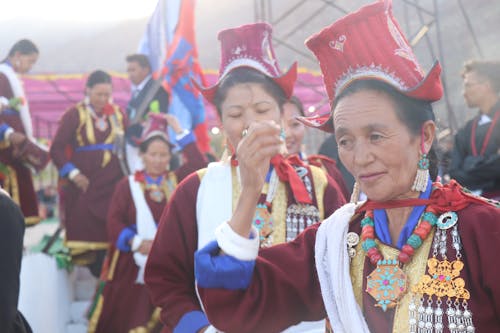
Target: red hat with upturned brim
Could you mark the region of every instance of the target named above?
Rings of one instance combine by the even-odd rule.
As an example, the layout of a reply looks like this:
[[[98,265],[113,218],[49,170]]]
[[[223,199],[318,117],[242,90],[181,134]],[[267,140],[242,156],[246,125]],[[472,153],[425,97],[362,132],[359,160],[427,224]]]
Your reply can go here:
[[[168,132],[168,121],[164,114],[158,113],[150,113],[146,121],[140,138],[134,140],[138,146],[139,145],[153,137],[159,136],[160,137],[167,141],[168,145],[172,148],[174,147],[171,143],[169,139]]]
[[[384,82],[393,87],[402,94],[412,98],[431,102],[439,100],[442,96],[443,92],[440,76],[442,66],[436,61],[427,76],[423,71],[392,13],[392,1],[386,0],[367,5],[352,13],[345,16],[306,40],[306,46],[315,54],[320,65],[331,108],[333,108],[336,98],[352,83],[359,80],[376,80]],[[332,114],[327,116],[317,117],[303,117],[299,119],[308,126],[315,127],[328,132],[333,132]]]
[[[297,63],[294,63],[286,73],[282,74],[276,58],[272,43],[272,27],[266,23],[256,23],[242,26],[221,31],[218,35],[221,45],[221,61],[218,80],[216,84],[210,87],[202,87],[198,82],[193,81],[195,85],[206,99],[213,104],[214,97],[221,82],[229,72],[237,68],[244,67],[254,69],[262,73],[274,81],[277,85],[281,87],[288,99],[292,96],[294,86],[297,76]]]

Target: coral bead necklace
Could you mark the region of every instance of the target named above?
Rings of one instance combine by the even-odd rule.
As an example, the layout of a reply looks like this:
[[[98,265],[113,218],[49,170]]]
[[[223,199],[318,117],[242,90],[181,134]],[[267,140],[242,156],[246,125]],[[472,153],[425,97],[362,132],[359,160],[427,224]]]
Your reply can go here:
[[[373,217],[373,211],[366,211],[365,217],[361,222],[362,229],[361,234],[362,246],[367,256],[372,264],[377,266],[370,275],[367,276],[367,291],[377,302],[376,306],[380,307],[385,311],[396,306],[398,302],[404,295],[407,291],[408,286],[407,277],[401,268],[401,266],[409,262],[414,253],[421,245],[437,222],[437,218],[431,206],[428,206],[421,218],[419,223],[414,230],[406,242],[402,247],[397,259],[392,259],[386,260],[381,253],[375,241],[375,225]]]

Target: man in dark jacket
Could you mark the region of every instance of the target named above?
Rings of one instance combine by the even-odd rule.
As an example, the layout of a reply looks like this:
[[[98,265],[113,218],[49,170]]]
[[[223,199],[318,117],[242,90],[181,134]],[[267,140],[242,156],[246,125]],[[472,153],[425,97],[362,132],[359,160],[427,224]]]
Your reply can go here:
[[[138,156],[137,146],[134,138],[140,138],[143,130],[143,122],[146,118],[148,113],[153,112],[168,113],[169,96],[159,81],[153,79],[151,71],[151,66],[147,57],[142,54],[133,54],[126,57],[127,65],[127,73],[132,85],[132,95],[127,107],[127,114],[129,122],[129,126],[126,130],[126,146],[127,162],[130,173],[142,168],[142,164]]]
[[[478,114],[463,127],[456,135],[450,170],[450,176],[466,187],[485,197],[496,199],[500,199],[500,100],[499,96],[500,90],[500,61],[477,61],[473,60],[466,63],[462,72],[463,80],[463,94],[468,107],[480,109]]]

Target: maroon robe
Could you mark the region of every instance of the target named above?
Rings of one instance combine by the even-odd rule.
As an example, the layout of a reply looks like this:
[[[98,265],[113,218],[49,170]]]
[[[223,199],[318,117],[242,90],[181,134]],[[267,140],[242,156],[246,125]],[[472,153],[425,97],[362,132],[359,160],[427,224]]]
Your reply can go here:
[[[115,244],[121,232],[128,227],[136,224],[136,210],[130,189],[128,177],[124,177],[117,185],[110,204],[107,223],[107,227],[110,246],[108,254],[108,264],[111,265],[103,278],[105,283],[102,295],[102,310],[98,313],[92,315],[91,321],[95,319],[97,323],[95,331],[89,330],[89,332],[116,333],[127,333],[134,328],[147,327],[147,322],[154,321],[152,317],[155,307],[151,301],[144,284],[136,284],[138,269],[133,257],[133,252],[123,252],[117,249]],[[196,143],[190,143],[184,148],[183,153],[186,162],[173,172],[175,178],[179,182],[190,173],[206,166],[206,159],[197,147]],[[169,198],[165,198],[162,202],[157,202],[151,199],[147,190],[144,196],[155,221],[159,221],[160,217]],[[159,332],[161,325],[157,317],[156,329],[150,332]],[[110,263],[115,260],[114,264]]]
[[[172,332],[177,325],[182,316],[191,311],[202,311],[195,289],[194,270],[194,254],[197,249],[198,237],[196,210],[197,195],[200,184],[199,174],[192,174],[179,185],[161,219],[156,236],[148,261],[146,268],[145,280],[154,304],[162,308],[161,318],[165,326],[163,332]],[[327,176],[327,183],[323,195],[324,215],[328,216],[345,202],[336,184],[331,178]],[[287,207],[294,203],[293,195],[290,186],[286,182],[287,201]],[[260,203],[265,202],[265,195],[261,195]],[[314,196],[313,205],[318,205]],[[252,332],[260,332],[256,330]]]
[[[89,142],[86,132],[86,124],[80,124],[79,112],[76,106],[66,111],[63,115],[50,149],[51,156],[54,163],[60,171],[67,163],[72,163],[84,175],[89,179],[89,185],[86,192],[82,192],[67,176],[60,178],[61,214],[61,219],[65,225],[67,245],[70,249],[90,250],[107,249],[106,217],[110,201],[116,184],[124,175],[120,167],[119,161],[115,154],[111,153],[109,162],[103,166],[104,155],[111,152],[102,150],[84,151],[76,151],[77,147],[103,143],[111,131],[111,120],[106,116],[107,128],[103,133],[97,129],[92,120],[95,138],[95,143]],[[119,120],[123,129],[125,125],[125,118],[122,114]],[[78,135],[80,135],[83,142],[78,142]]]
[[[316,320],[326,316],[315,265],[315,242],[318,225],[314,225],[301,234],[294,242],[262,250],[257,258],[252,283],[245,291],[236,291],[198,288],[209,319],[216,327],[227,333],[236,332],[260,332],[264,333],[279,332],[289,326],[304,320]],[[461,251],[464,268],[459,276],[465,280],[465,286],[470,292],[469,308],[473,314],[473,321],[477,332],[486,333],[500,332],[500,265],[498,265],[498,253],[500,253],[500,210],[492,206],[474,203],[458,212],[458,230],[464,247]],[[367,293],[363,291],[363,312],[371,333],[392,333],[394,310],[382,311],[380,307],[374,307],[375,300]],[[359,234],[361,217],[352,221],[349,230]],[[375,267],[365,258],[363,274],[365,278]],[[447,322],[443,317],[444,332],[448,333]],[[447,253],[455,253],[448,242]],[[428,257],[433,257],[431,249]],[[362,288],[366,289],[366,280]]]
[[[0,163],[4,164],[8,167],[12,168],[16,175],[6,175],[7,179],[0,179],[0,183],[9,193],[15,202],[19,204],[24,215],[26,224],[30,225],[38,223],[41,219],[38,210],[38,202],[35,191],[32,177],[31,170],[27,167],[18,159],[14,158],[12,146],[0,146]],[[20,117],[19,113],[15,114],[10,114],[0,113],[0,124],[5,123],[9,125],[14,131],[25,134],[25,130]],[[15,97],[8,79],[3,73],[0,73],[0,95],[8,99]]]
[[[324,155],[311,155],[307,156],[307,162],[312,165],[322,168],[333,180],[335,180],[346,200],[349,201],[350,197],[350,191],[348,190],[342,175],[337,167],[336,162],[332,159]]]

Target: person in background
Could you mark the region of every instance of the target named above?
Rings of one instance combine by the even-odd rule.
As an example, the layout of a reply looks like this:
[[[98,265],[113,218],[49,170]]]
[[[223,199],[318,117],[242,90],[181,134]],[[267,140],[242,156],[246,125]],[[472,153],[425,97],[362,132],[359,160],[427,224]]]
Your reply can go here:
[[[471,108],[478,108],[478,114],[456,133],[450,168],[450,176],[474,192],[488,198],[500,200],[500,74],[500,61],[472,60],[465,63],[462,73],[463,81],[463,93],[467,106]]]
[[[318,153],[319,155],[326,156],[330,158],[335,161],[338,168],[342,175],[343,180],[346,187],[349,191],[350,195],[352,193],[355,181],[354,177],[351,175],[347,169],[342,163],[339,157],[337,143],[334,135],[330,135],[326,137],[326,138],[320,146]]]
[[[127,165],[131,174],[138,170],[142,169],[141,160],[135,140],[140,137],[143,129],[143,124],[149,113],[168,113],[169,96],[159,81],[153,79],[151,65],[146,55],[142,54],[132,54],[126,57],[127,67],[127,73],[132,85],[131,98],[127,106],[127,116],[129,120],[129,124],[126,130],[126,147]]]
[[[61,211],[61,222],[64,226],[66,231],[66,238],[65,245],[70,249],[73,262],[79,265],[87,265],[95,277],[99,276],[102,264],[108,245],[108,239],[106,229],[106,217],[109,205],[115,186],[125,173],[123,165],[124,161],[120,159],[115,142],[123,133],[126,122],[126,118],[119,106],[111,102],[112,90],[112,83],[110,75],[103,71],[97,70],[89,75],[86,83],[85,94],[85,99],[69,109],[64,113],[61,119],[50,149],[52,159],[59,172],[59,187]]]
[[[6,191],[0,188],[0,268],[2,275],[0,282],[0,332],[11,333],[31,333],[32,331],[29,325],[21,313],[18,309],[18,303],[20,284],[20,278],[21,264],[23,253],[23,240],[25,228],[25,222],[21,211],[17,204],[11,199]]]
[[[100,332],[128,333],[145,331],[150,332],[159,332],[162,326],[159,320],[159,312],[152,303],[144,284],[144,268],[156,231],[156,227],[162,213],[178,183],[191,173],[207,166],[204,156],[197,147],[194,135],[190,132],[185,132],[174,115],[150,114],[141,137],[137,142],[144,168],[121,180],[117,185],[110,203],[107,224],[110,247],[108,252],[107,263],[101,275],[102,282],[96,294],[95,304],[102,304],[89,314],[89,333]],[[167,123],[178,135],[177,140],[186,162],[174,171],[168,169],[173,147],[170,143],[167,132]]]
[[[368,201],[344,205],[326,220],[307,229],[293,242],[258,251],[256,232],[247,218],[233,218],[219,227],[215,240],[197,252],[195,258],[197,291],[210,322],[224,333],[279,332],[289,325],[305,320],[314,320],[327,315],[331,324],[327,332],[385,333],[390,332],[500,332],[500,293],[498,255],[500,248],[500,205],[470,194],[454,181],[446,185],[433,181],[437,172],[437,161],[432,158],[436,127],[431,103],[442,98],[439,62],[425,75],[393,15],[390,1],[377,1],[343,17],[308,39],[306,43],[318,59],[332,110],[329,119],[323,123],[316,118],[309,120],[309,124],[335,134],[341,160],[355,178]],[[252,193],[250,185],[241,197],[248,197]]]
[[[345,184],[342,175],[338,169],[335,161],[323,155],[311,155],[307,156],[302,150],[303,146],[304,137],[306,133],[306,126],[297,118],[305,116],[302,102],[295,96],[292,96],[283,106],[283,114],[282,116],[283,126],[285,130],[285,141],[288,154],[290,156],[298,155],[300,159],[311,165],[312,165],[322,168],[337,184],[341,190],[343,195],[347,201],[350,197],[350,193]]]
[[[34,187],[31,171],[19,157],[18,153],[27,140],[33,137],[32,121],[22,82],[18,76],[29,72],[38,59],[40,51],[33,42],[27,39],[22,39],[15,43],[11,48],[6,58],[0,64],[0,185],[10,194],[12,198],[21,208],[27,225],[34,225],[41,220],[38,209],[38,203]]]
[[[319,168],[307,165],[296,159],[293,164],[282,155],[284,144],[280,125],[283,104],[291,95],[296,78],[296,63],[284,75],[279,68],[272,46],[272,27],[266,23],[257,23],[224,30],[218,35],[221,45],[221,62],[218,82],[212,87],[199,89],[206,99],[215,105],[220,117],[228,142],[231,157],[188,176],[176,189],[162,218],[146,266],[145,280],[154,304],[162,308],[161,317],[166,327],[164,332],[214,332],[199,302],[195,287],[194,252],[214,237],[216,226],[229,219],[247,218],[260,230],[257,247],[271,247],[294,239],[305,228],[331,213],[345,202],[335,182]]]

